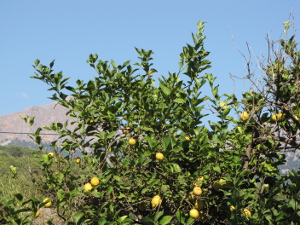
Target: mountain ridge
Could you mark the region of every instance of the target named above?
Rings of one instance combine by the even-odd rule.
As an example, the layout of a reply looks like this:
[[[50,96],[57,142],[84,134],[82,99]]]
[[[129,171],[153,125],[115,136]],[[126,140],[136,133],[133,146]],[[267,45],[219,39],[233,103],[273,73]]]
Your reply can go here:
[[[31,139],[26,133],[31,133],[35,132],[37,128],[45,125],[48,126],[52,123],[56,123],[59,122],[63,123],[67,120],[73,119],[68,115],[67,116],[68,109],[60,105],[56,102],[51,103],[46,105],[38,106],[34,106],[28,107],[21,111],[0,116],[0,145],[9,145],[14,139],[18,139],[21,141],[31,142],[34,143]],[[55,136],[51,135],[46,135],[51,133],[51,131],[43,130],[42,133],[43,134],[42,139],[43,142],[50,142],[55,140]],[[32,117],[35,116],[34,124],[30,127],[19,115]]]

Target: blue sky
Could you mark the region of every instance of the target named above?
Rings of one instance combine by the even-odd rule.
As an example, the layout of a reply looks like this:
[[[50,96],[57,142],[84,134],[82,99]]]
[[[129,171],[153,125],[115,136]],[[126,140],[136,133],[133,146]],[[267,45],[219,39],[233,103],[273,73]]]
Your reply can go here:
[[[186,43],[191,43],[191,33],[197,31],[196,25],[199,20],[205,21],[206,50],[211,52],[209,58],[212,62],[212,68],[209,72],[217,77],[216,83],[220,84],[220,90],[223,92],[239,94],[248,88],[247,82],[238,79],[234,84],[229,74],[240,76],[246,75],[245,61],[233,44],[232,34],[239,49],[247,55],[246,41],[250,45],[253,52],[258,56],[262,53],[267,55],[267,44],[265,38],[268,32],[273,40],[279,40],[283,27],[282,23],[288,20],[293,8],[296,27],[300,27],[300,0],[294,0],[253,0],[227,1],[177,0],[100,0],[96,1],[90,0],[50,0],[0,0],[0,70],[1,86],[0,90],[1,100],[0,115],[21,111],[29,106],[44,105],[52,102],[47,98],[52,94],[47,90],[48,86],[37,80],[28,78],[35,73],[32,66],[35,59],[39,59],[42,63],[48,65],[54,58],[56,61],[54,69],[57,72],[62,70],[65,76],[71,77],[73,84],[77,78],[87,80],[96,75],[86,62],[89,54],[96,52],[101,60],[113,60],[119,64],[129,59],[133,63],[138,61],[134,47],[154,50],[154,67],[159,71],[155,76],[167,75],[168,71],[177,72],[180,52]],[[260,73],[253,60],[253,68],[255,72]]]

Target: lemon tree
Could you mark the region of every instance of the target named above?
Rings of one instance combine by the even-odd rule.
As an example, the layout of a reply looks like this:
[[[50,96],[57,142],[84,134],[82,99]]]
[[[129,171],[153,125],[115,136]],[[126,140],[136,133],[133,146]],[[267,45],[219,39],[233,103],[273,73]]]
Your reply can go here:
[[[86,62],[95,70],[95,77],[87,81],[77,80],[75,87],[68,85],[69,78],[65,77],[62,72],[54,72],[54,61],[48,66],[41,64],[39,60],[34,61],[35,74],[34,78],[46,83],[53,94],[50,98],[68,109],[69,121],[44,126],[31,135],[42,150],[40,133],[45,129],[60,134],[59,138],[51,143],[53,154],[44,154],[40,162],[41,173],[33,174],[32,179],[35,187],[43,197],[51,199],[51,207],[66,224],[297,224],[300,215],[299,196],[298,192],[300,185],[298,171],[293,171],[286,175],[280,174],[279,166],[285,164],[284,150],[298,149],[297,135],[300,125],[299,121],[300,111],[298,106],[300,66],[300,54],[296,47],[295,35],[287,39],[289,23],[284,23],[286,38],[279,41],[282,54],[275,54],[277,50],[274,47],[274,58],[263,67],[264,72],[263,87],[257,86],[244,93],[240,100],[233,94],[220,94],[213,75],[207,72],[212,65],[208,59],[209,53],[204,46],[204,22],[198,22],[197,32],[192,35],[192,43],[185,46],[179,56],[179,69],[155,80],[152,75],[157,72],[152,62],[153,51],[135,48],[140,62],[132,64],[129,60],[121,64],[101,60],[97,54],[91,54]],[[27,208],[33,216],[40,207],[46,206],[41,197],[32,207]],[[32,118],[24,117],[25,121],[34,122]],[[208,88],[210,93],[204,92]]]

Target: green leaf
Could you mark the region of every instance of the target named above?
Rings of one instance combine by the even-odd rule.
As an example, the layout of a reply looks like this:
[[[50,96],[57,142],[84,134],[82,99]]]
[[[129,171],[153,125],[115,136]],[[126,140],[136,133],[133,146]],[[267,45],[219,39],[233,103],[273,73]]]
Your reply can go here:
[[[40,62],[37,58],[34,62],[35,66],[37,67],[39,64]]]
[[[141,192],[143,194],[144,194],[148,191],[150,191],[150,189],[148,188],[143,188]]]
[[[176,212],[176,217],[178,221],[182,224],[185,224],[185,218],[183,213],[179,210]]]
[[[101,193],[96,190],[93,190],[95,191],[91,191],[93,192],[91,193],[94,197],[99,198],[102,196]]]
[[[171,140],[170,141],[170,137],[166,136],[167,137],[163,137],[162,141],[163,147],[164,145],[164,150],[167,150]]]
[[[54,65],[55,60],[53,60],[50,64],[50,70]]]
[[[141,220],[141,222],[146,224],[149,223],[154,224],[154,222],[151,218],[147,217],[143,217]]]
[[[65,191],[61,189],[59,190],[58,190],[57,194],[59,202],[60,201],[62,201],[65,196]]]
[[[212,139],[219,144],[223,145],[221,144],[223,144],[221,140],[219,139],[218,135],[214,134],[216,135],[213,135]]]
[[[171,91],[171,90],[162,84],[160,84],[160,87],[164,94],[168,96],[170,95]]]
[[[196,220],[190,217],[189,218],[186,224],[188,225],[191,224]]]
[[[171,216],[164,216],[160,221],[160,223],[158,224],[164,225],[169,224],[173,217]]]
[[[34,123],[34,121],[36,116],[32,116],[29,121],[30,122],[28,122],[31,127]]]
[[[180,103],[185,103],[185,100],[181,98],[177,98],[173,100],[175,101],[173,102]]]
[[[129,216],[126,215],[121,217],[118,219],[119,224],[120,223],[124,222],[124,220]]]
[[[115,135],[117,131],[113,131],[111,132],[107,135],[107,139],[108,137],[109,139],[115,136]]]
[[[148,136],[145,136],[145,139],[149,142],[147,143],[151,146],[149,147],[152,148],[156,147],[159,143],[159,142],[152,138]]]
[[[156,213],[154,217],[154,222],[157,222],[160,217],[164,214],[164,211],[160,211]]]
[[[171,164],[173,165],[174,171],[175,172],[180,173],[181,171],[181,169],[179,165],[175,163]]]
[[[215,166],[214,168],[213,166],[213,170],[214,170],[219,173],[221,173],[221,168],[219,166]]]
[[[74,190],[70,192],[70,196],[73,197],[81,193],[77,190]]]
[[[105,225],[107,221],[106,220],[104,217],[100,218],[98,221],[98,225]]]
[[[141,126],[140,129],[142,130],[154,132],[153,128],[144,126]]]
[[[80,224],[79,221],[82,217],[83,217],[84,213],[79,211],[80,212],[77,212],[74,216],[75,224],[77,224],[75,225]]]

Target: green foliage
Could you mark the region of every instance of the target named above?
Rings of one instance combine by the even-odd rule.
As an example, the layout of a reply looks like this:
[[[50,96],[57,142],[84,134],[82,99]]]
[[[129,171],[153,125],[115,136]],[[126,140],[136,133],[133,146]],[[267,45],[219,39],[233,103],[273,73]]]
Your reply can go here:
[[[36,73],[33,78],[41,80],[50,86],[49,90],[54,92],[51,98],[69,110],[68,114],[76,120],[70,124],[75,128],[69,129],[69,122],[52,124],[39,129],[31,136],[42,149],[40,133],[43,128],[60,134],[59,138],[50,145],[56,151],[52,154],[43,154],[39,163],[40,170],[33,179],[34,185],[40,196],[51,198],[52,210],[56,211],[65,224],[230,224],[295,224],[300,220],[299,193],[299,174],[294,171],[287,176],[280,176],[278,166],[285,164],[285,156],[280,153],[288,147],[298,148],[296,137],[299,122],[295,115],[300,116],[295,106],[298,93],[291,85],[297,85],[299,78],[299,56],[294,39],[281,40],[281,47],[292,60],[290,66],[284,66],[284,62],[276,58],[265,68],[268,93],[251,90],[243,94],[243,99],[239,102],[234,95],[220,95],[213,74],[203,73],[210,67],[209,54],[204,47],[204,23],[198,22],[198,33],[192,35],[193,44],[187,44],[180,55],[179,73],[171,73],[158,79],[158,86],[152,76],[156,71],[151,62],[153,52],[142,49],[136,49],[140,62],[132,64],[128,61],[118,66],[114,61],[109,62],[98,60],[98,55],[90,55],[87,63],[96,70],[97,76],[88,81],[76,80],[77,87],[68,86],[68,79],[63,76],[62,72],[53,73],[54,60],[48,67],[36,60],[34,66]],[[29,198],[29,202],[33,204],[31,208],[24,207],[33,213],[46,204]],[[19,216],[18,211],[9,209],[4,211],[8,222],[15,215]],[[249,114],[249,118],[242,120],[233,114],[241,114],[241,109]],[[199,215],[195,220],[188,213],[194,208],[198,209]],[[205,108],[208,104],[213,114],[207,124],[202,121],[211,113]],[[283,112],[284,116],[273,119],[270,115],[275,112]],[[205,85],[211,89],[211,94],[205,94],[201,91]],[[24,117],[25,121],[32,125],[35,118]],[[96,185],[90,180],[96,176],[101,183]],[[74,161],[77,151],[81,154],[81,160]],[[193,192],[194,187],[201,187],[201,194]],[[155,158],[158,151],[164,155],[163,159]],[[63,151],[68,152],[66,156],[59,154]],[[136,143],[128,141],[135,138]],[[17,224],[25,224],[28,222],[17,222]]]

